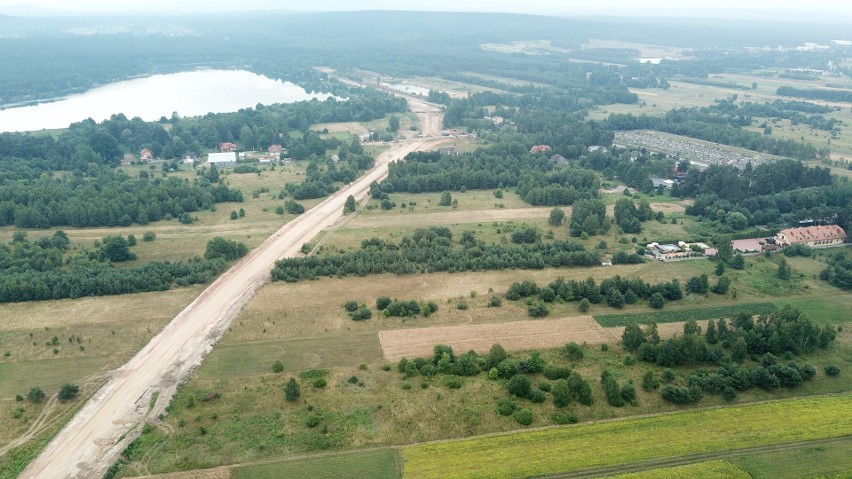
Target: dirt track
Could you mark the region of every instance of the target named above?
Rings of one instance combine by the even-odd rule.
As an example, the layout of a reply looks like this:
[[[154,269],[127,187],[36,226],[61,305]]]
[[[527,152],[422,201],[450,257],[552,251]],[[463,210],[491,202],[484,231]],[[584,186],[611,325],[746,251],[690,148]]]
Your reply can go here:
[[[499,343],[508,351],[555,348],[560,347],[569,342],[596,344],[614,341],[613,337],[592,318],[588,316],[573,317],[547,320],[530,320],[501,323],[477,324],[454,326],[379,331],[379,338],[385,358],[390,361],[398,360],[403,357],[430,356],[436,344],[446,344],[452,346],[455,352],[463,352],[472,349],[480,353],[486,353],[494,343]]]
[[[139,433],[143,421],[164,411],[180,382],[188,377],[220,338],[237,314],[270,278],[270,271],[275,260],[298,255],[302,245],[339,219],[348,194],[358,199],[366,196],[373,181],[379,181],[387,175],[389,161],[400,159],[410,152],[430,148],[442,141],[438,130],[438,139],[426,139],[394,144],[377,158],[377,166],[315,207],[281,228],[215,281],[141,350],[114,374],[113,378],[101,388],[19,477],[26,478],[82,478],[101,477],[122,451]],[[423,115],[424,124],[440,123],[440,115],[432,105],[411,101],[412,110]],[[160,391],[157,403],[149,410],[149,402],[153,391]]]

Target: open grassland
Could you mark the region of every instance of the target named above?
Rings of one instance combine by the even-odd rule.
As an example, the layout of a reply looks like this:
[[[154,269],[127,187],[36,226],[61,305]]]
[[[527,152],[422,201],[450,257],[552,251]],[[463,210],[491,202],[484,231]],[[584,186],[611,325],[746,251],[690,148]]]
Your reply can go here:
[[[524,432],[407,447],[402,452],[405,462],[403,478],[481,477],[515,477],[550,474],[611,465],[624,464],[656,458],[670,457],[813,439],[843,436],[852,433],[852,396],[846,394],[838,396],[807,398],[734,407],[685,412],[667,415]]]
[[[672,479],[691,478],[714,479],[750,479],[753,477],[736,466],[725,460],[716,460],[680,466],[654,469],[640,472],[607,476],[613,479]]]
[[[243,466],[235,468],[233,472],[233,479],[275,479],[289,477],[300,477],[322,479],[359,479],[363,478],[380,479],[395,479],[400,476],[401,459],[397,450],[388,448],[366,451],[354,451],[342,454],[335,454],[304,458],[259,465]]]
[[[0,305],[0,374],[0,447],[7,446],[17,438],[28,438],[28,442],[0,457],[0,471],[10,470],[23,454],[30,459],[57,430],[54,425],[70,418],[70,411],[82,405],[84,396],[97,389],[111,368],[119,367],[140,348],[165,324],[199,294],[201,286],[169,291],[97,298],[86,298]],[[64,383],[78,384],[82,389],[78,399],[67,403],[16,401],[16,394],[26,396],[31,387],[41,387],[50,399]]]
[[[805,477],[812,478],[827,478],[838,479],[852,477],[852,437],[847,439],[829,444],[804,447],[782,451],[732,457],[729,462],[748,473],[752,479],[796,479]]]

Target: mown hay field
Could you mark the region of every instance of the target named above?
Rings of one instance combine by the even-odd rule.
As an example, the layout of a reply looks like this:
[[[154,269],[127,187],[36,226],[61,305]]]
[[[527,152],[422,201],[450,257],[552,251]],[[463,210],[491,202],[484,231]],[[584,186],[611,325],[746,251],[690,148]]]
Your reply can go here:
[[[403,449],[404,477],[408,479],[460,477],[497,478],[541,475],[638,462],[653,459],[723,451],[757,446],[840,436],[852,434],[852,393],[835,396],[815,397],[671,414],[633,419],[555,428],[420,445]]]

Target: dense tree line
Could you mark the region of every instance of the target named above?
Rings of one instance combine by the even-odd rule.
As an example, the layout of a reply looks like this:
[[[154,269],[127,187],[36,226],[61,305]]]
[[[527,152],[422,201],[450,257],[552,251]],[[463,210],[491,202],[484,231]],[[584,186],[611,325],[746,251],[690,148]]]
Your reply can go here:
[[[647,200],[640,200],[638,205],[630,198],[623,198],[616,201],[614,208],[614,220],[625,233],[635,234],[641,232],[642,226],[642,222],[650,220],[656,217]]]
[[[279,197],[290,196],[297,200],[321,198],[327,196],[337,190],[341,184],[349,183],[357,178],[366,170],[374,166],[374,158],[364,153],[360,143],[354,138],[350,145],[341,145],[338,154],[339,160],[336,162],[325,156],[317,157],[313,154],[306,170],[305,178],[301,183],[297,184],[290,183],[286,184]]]
[[[823,114],[835,111],[833,108],[808,102],[778,100],[762,103],[745,102],[737,105],[733,97],[725,100],[718,100],[714,105],[707,107],[707,111],[720,113],[736,119],[736,124],[747,126],[752,124],[754,117],[761,117],[773,119],[786,119],[791,121],[792,125],[805,124],[812,128],[827,131],[833,131],[838,130],[842,122],[833,118],[826,118]],[[811,113],[810,117],[804,114]]]
[[[246,250],[244,245],[217,238],[211,241],[214,245],[208,245],[208,258],[195,257],[185,262],[152,262],[145,265],[126,268],[116,268],[112,263],[129,260],[128,241],[119,237],[107,237],[100,248],[63,259],[63,255],[68,247],[68,238],[61,230],[49,236],[30,243],[23,234],[19,234],[7,245],[0,246],[0,302],[37,301],[52,299],[75,298],[86,296],[101,296],[152,291],[163,291],[175,286],[184,286],[208,282],[215,278],[228,267],[228,262],[244,254]],[[216,255],[209,252],[219,249],[219,243],[232,244],[236,251],[226,255]]]
[[[64,232],[58,231],[51,236],[28,242],[24,233],[17,234],[9,244],[0,246],[0,302],[18,302],[120,294],[166,290],[174,286],[183,286],[208,282],[223,272],[231,261],[246,253],[245,245],[215,237],[208,245],[208,256],[204,259],[195,257],[185,262],[152,262],[144,265],[127,268],[116,268],[112,263],[136,259],[128,248],[136,241],[114,236],[106,237],[100,247],[93,251],[88,250],[64,260],[63,256],[68,248],[68,239]],[[222,252],[222,245],[233,250],[228,254],[213,254],[214,250]]]
[[[0,187],[0,225],[14,225],[21,228],[45,228],[56,226],[90,227],[97,226],[126,226],[162,220],[168,216],[176,218],[194,212],[211,208],[215,203],[243,201],[242,193],[222,185],[213,184],[204,178],[195,179],[192,184],[176,178],[132,178],[120,171],[112,171],[105,168],[95,168],[88,174],[77,174],[60,177],[41,176],[4,181]]]
[[[456,248],[452,242],[452,234],[445,228],[418,229],[411,237],[406,236],[398,243],[392,243],[376,238],[362,241],[361,250],[331,255],[278,260],[272,272],[273,280],[296,281],[327,276],[343,276],[377,274],[383,273],[408,274],[431,272],[454,272],[511,269],[541,269],[547,267],[591,266],[601,264],[598,252],[588,251],[579,243],[566,241],[517,245],[487,244],[475,241]]]
[[[811,353],[818,348],[826,348],[837,337],[833,326],[819,327],[798,309],[788,306],[771,314],[761,315],[756,321],[749,314],[740,314],[729,323],[723,318],[717,322],[710,322],[704,335],[695,320],[685,323],[683,335],[660,342],[653,326],[644,331],[635,324],[626,326],[622,339],[625,348],[636,353],[641,360],[656,363],[666,367],[704,363],[723,364],[732,362],[741,362],[751,356],[769,353],[780,355],[787,353],[799,355]]]
[[[512,282],[505,295],[507,300],[516,300],[533,297],[545,303],[581,301],[585,300],[592,304],[596,304],[604,302],[611,307],[621,308],[626,304],[634,304],[641,300],[656,301],[655,297],[659,297],[663,302],[677,300],[683,298],[683,291],[677,279],[652,285],[639,278],[627,279],[616,276],[602,280],[599,284],[591,277],[583,281],[571,280],[567,281],[560,277],[545,287],[539,287],[534,281]]]
[[[852,91],[848,90],[828,89],[800,89],[788,86],[781,86],[776,90],[776,94],[780,96],[794,97],[810,99],[822,100],[840,102],[852,102]]]
[[[838,222],[844,229],[852,211],[852,186],[847,182],[833,180],[828,169],[819,167],[810,168],[792,160],[779,160],[753,168],[748,167],[742,172],[731,166],[712,166],[701,172],[694,172],[679,186],[673,189],[672,195],[695,198],[694,204],[687,207],[687,214],[717,221],[735,230],[751,225],[780,224],[794,224],[804,218],[812,218]]]
[[[416,152],[408,154],[403,161],[390,163],[388,178],[378,186],[382,193],[456,191],[464,189],[489,189],[501,187],[518,187],[518,194],[529,203],[537,205],[569,205],[582,198],[596,197],[600,185],[596,174],[592,171],[578,168],[557,168],[546,156],[531,154],[528,148],[516,141],[500,142],[488,148],[482,148],[470,154],[454,155],[442,155],[437,152]]]

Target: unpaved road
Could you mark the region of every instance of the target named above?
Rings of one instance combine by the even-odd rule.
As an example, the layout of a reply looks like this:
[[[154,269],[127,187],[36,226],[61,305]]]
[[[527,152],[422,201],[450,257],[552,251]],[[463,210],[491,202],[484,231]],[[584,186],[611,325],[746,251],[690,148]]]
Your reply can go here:
[[[388,173],[388,162],[402,158],[410,152],[430,148],[444,140],[439,137],[394,144],[377,158],[377,166],[315,207],[281,228],[215,281],[141,350],[114,374],[113,378],[100,389],[24,471],[20,478],[84,478],[101,477],[122,451],[139,433],[141,423],[148,417],[156,417],[170,401],[180,381],[188,377],[221,337],[237,314],[270,278],[271,268],[277,259],[296,256],[303,244],[331,225],[340,217],[345,200],[349,194],[358,199],[367,196],[372,181],[381,181]],[[430,106],[412,103],[411,110],[431,117],[434,113]],[[153,391],[159,391],[158,400],[152,409],[148,406]]]

